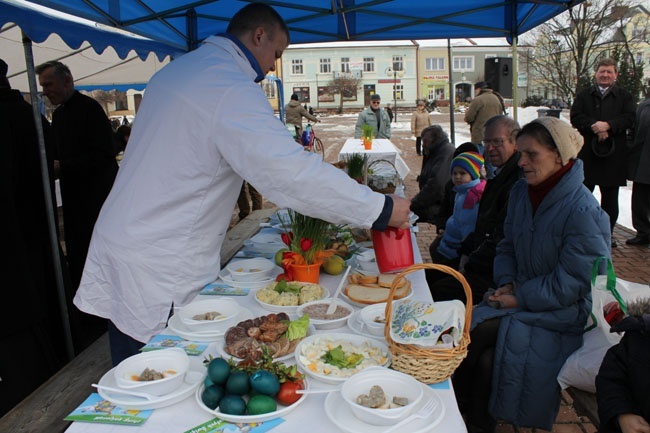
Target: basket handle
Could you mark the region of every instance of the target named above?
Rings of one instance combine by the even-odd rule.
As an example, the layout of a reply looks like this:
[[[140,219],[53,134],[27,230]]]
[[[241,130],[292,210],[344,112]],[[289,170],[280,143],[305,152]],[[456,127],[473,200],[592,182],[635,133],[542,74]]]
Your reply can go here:
[[[471,289],[464,276],[459,272],[450,267],[442,265],[430,263],[425,263],[421,264],[414,264],[400,272],[393,281],[386,304],[385,315],[384,335],[387,341],[390,341],[390,325],[392,314],[392,303],[400,281],[405,278],[408,274],[421,270],[428,269],[434,269],[452,276],[458,280],[463,287],[466,296],[465,321],[462,332],[463,336],[469,343],[469,335],[470,331],[473,306],[472,293]]]
[[[369,164],[366,164],[365,168],[364,179],[365,184],[367,184],[368,174],[369,171],[372,166],[378,163],[386,163],[390,164],[395,171],[395,176],[397,180],[396,188],[398,186],[402,186],[404,185],[404,181],[399,174],[399,173],[394,163],[386,159],[378,159],[373,161]]]

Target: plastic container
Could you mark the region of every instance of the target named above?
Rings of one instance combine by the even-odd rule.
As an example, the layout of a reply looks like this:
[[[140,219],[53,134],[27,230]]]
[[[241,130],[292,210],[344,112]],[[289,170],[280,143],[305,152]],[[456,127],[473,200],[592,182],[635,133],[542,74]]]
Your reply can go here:
[[[411,234],[409,229],[399,229],[390,227],[383,231],[371,230],[377,265],[381,273],[398,272],[414,264],[414,259]]]

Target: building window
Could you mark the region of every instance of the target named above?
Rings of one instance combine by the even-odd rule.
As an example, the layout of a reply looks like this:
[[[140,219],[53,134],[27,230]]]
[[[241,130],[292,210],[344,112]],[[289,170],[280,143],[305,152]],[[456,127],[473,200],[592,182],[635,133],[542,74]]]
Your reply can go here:
[[[341,60],[341,68],[340,72],[345,73],[350,73],[350,64],[349,66],[350,61],[349,57],[342,57]]]
[[[428,92],[427,98],[429,101],[434,100],[444,100],[445,98],[445,87],[443,86],[440,86],[436,87],[429,87]]]
[[[264,79],[260,84],[268,100],[269,99],[275,99],[276,97],[276,90],[277,86],[275,81],[267,80],[269,79]]]
[[[331,62],[330,58],[321,58],[320,61],[320,73],[327,74],[332,72],[331,66]]]
[[[374,72],[375,70],[374,57],[364,57],[363,60],[363,71],[366,72]]]
[[[404,92],[403,85],[401,84],[397,84],[393,86],[393,99],[396,100],[403,100]]]
[[[303,75],[304,73],[303,68],[303,64],[302,59],[293,59],[292,62],[292,75]]]
[[[394,70],[399,71],[404,71],[403,56],[393,56],[392,59],[392,66]]]
[[[464,57],[453,57],[453,71],[474,71],[474,58],[470,56]]]
[[[636,54],[636,58],[635,61],[636,65],[643,65],[643,52],[639,52]]]
[[[426,58],[425,61],[425,70],[430,71],[441,71],[445,70],[445,58]]]
[[[303,103],[308,102],[310,102],[310,88],[307,86],[303,87],[293,87],[293,93],[297,95],[298,97],[299,102]]]

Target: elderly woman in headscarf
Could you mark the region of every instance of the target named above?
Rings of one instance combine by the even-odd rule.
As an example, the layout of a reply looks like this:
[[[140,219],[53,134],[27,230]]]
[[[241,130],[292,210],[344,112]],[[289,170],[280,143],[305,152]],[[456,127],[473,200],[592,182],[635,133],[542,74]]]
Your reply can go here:
[[[498,244],[494,267],[495,290],[488,291],[482,303],[473,311],[471,339],[467,356],[454,375],[454,388],[470,433],[494,431],[496,420],[501,419],[518,426],[550,430],[559,410],[561,394],[556,378],[563,364],[570,354],[581,346],[583,331],[592,308],[590,278],[595,260],[602,256],[609,257],[610,232],[608,218],[592,195],[583,184],[583,162],[576,157],[583,144],[581,135],[563,120],[545,116],[525,125],[516,138],[521,157],[519,164],[526,177],[514,185],[511,191],[504,228],[504,239]]]
[[[454,151],[454,146],[450,143],[447,133],[438,125],[433,125],[424,129],[421,134],[423,159],[421,172],[417,179],[421,191],[411,200],[411,209],[418,217],[418,222],[432,222],[438,214],[445,197],[445,186],[450,179],[450,166]]]

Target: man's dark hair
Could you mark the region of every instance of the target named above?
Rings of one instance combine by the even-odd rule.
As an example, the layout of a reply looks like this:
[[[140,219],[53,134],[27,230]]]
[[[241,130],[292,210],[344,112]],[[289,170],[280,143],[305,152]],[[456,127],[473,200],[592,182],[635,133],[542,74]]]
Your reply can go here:
[[[280,29],[287,35],[287,42],[290,42],[289,29],[281,16],[271,7],[265,4],[259,3],[252,3],[245,6],[236,13],[229,22],[226,32],[231,34],[237,37],[241,37],[248,32],[258,27],[262,27],[269,33],[269,37],[273,39],[275,29]]]
[[[70,69],[64,64],[60,62],[56,61],[49,61],[35,67],[35,72],[38,76],[44,71],[49,68],[54,68],[54,72],[57,77],[62,78],[68,77],[73,78]]]

